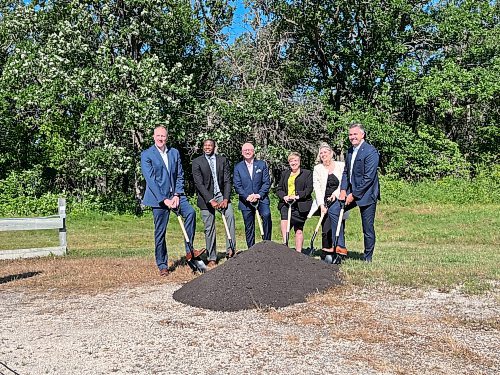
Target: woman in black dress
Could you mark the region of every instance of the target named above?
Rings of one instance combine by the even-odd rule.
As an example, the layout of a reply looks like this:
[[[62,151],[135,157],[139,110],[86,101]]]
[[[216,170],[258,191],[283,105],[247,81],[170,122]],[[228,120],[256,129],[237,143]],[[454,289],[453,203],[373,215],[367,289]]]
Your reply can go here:
[[[313,174],[313,183],[315,195],[315,199],[308,216],[311,217],[319,208],[321,213],[325,214],[322,224],[322,249],[324,253],[333,253],[333,235],[330,220],[327,213],[329,205],[339,198],[340,190],[340,183],[345,164],[346,163],[333,160],[335,155],[331,147],[326,143],[322,143],[319,147],[318,153],[316,161],[318,164],[314,167]],[[336,251],[342,254],[348,253],[346,249],[338,247]],[[344,216],[344,221],[348,216],[348,212]]]

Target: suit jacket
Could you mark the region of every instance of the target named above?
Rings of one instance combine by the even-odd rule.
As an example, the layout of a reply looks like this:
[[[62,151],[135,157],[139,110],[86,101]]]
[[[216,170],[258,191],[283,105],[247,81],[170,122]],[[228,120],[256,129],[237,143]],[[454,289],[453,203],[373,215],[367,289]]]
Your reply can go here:
[[[234,187],[239,196],[239,204],[238,206],[240,210],[252,210],[252,205],[245,199],[251,194],[258,194],[261,196],[260,203],[263,204],[269,205],[269,198],[268,196],[271,184],[268,168],[265,162],[261,160],[254,159],[253,164],[253,178],[251,178],[244,160],[235,165],[233,180]]]
[[[308,217],[311,217],[325,201],[325,197],[326,187],[328,179],[328,169],[321,163],[315,166],[313,170],[313,185],[315,194],[315,198],[310,211]],[[339,182],[342,181],[342,177],[345,166],[345,162],[335,161],[331,161],[335,163],[333,174],[338,178]],[[340,191],[340,184],[334,193],[337,198],[339,197]],[[344,219],[346,219],[348,212],[344,212]]]
[[[159,207],[165,199],[172,199],[174,195],[184,195],[184,180],[183,169],[181,164],[180,155],[177,149],[169,147],[167,148],[168,164],[168,171],[156,146],[154,145],[141,153],[141,167],[143,175],[146,181],[146,189],[143,199],[143,203],[148,206],[155,207]]]
[[[299,197],[297,204],[299,212],[305,215],[309,212],[312,204],[313,178],[310,170],[301,168],[300,174],[295,178],[295,192]],[[277,188],[277,194],[280,199],[278,206],[279,211],[285,204],[283,199],[288,193],[288,182],[291,172],[289,169],[282,172]]]
[[[350,174],[350,167],[353,151],[352,147],[349,148],[341,183],[341,189],[352,193],[358,206],[366,206],[375,203],[380,199],[380,191],[378,175],[377,171],[379,162],[379,155],[376,149],[365,141],[360,147],[357,153],[352,170],[352,181]]]
[[[204,154],[192,160],[192,172],[197,195],[197,204],[200,209],[208,209],[210,205],[209,203],[214,197],[214,182],[209,163]],[[224,199],[230,200],[231,190],[230,163],[225,156],[216,155],[216,172],[218,184]]]

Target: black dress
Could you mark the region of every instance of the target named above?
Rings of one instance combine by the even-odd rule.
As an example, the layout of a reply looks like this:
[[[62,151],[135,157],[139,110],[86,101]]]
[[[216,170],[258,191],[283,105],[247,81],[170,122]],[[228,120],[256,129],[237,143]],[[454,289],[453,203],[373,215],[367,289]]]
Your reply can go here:
[[[333,241],[331,223],[328,214],[324,218],[322,224],[322,249],[328,249],[333,247]],[[328,175],[328,177],[325,192],[325,201],[324,203],[327,208],[331,202],[327,201],[327,198],[331,196],[331,195],[339,186],[340,182],[336,176],[332,173]]]

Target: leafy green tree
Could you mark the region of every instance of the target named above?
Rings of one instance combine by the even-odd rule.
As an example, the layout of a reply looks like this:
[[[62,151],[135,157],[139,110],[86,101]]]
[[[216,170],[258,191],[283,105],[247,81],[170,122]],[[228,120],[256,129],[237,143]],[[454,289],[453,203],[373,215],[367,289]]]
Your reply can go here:
[[[11,142],[19,146],[20,155],[27,154],[19,161],[19,169],[27,169],[36,162],[56,171],[57,188],[82,194],[92,193],[115,196],[120,192],[128,194],[132,186],[140,197],[141,180],[138,157],[145,144],[149,144],[152,128],[160,122],[169,126],[173,135],[179,137],[188,133],[180,125],[185,98],[192,96],[193,74],[190,70],[199,47],[199,22],[193,15],[190,2],[142,1],[82,2],[77,1],[55,2],[34,1],[14,7],[4,3],[2,26],[13,39],[10,44],[4,43],[4,52],[7,56],[0,79],[0,107],[6,115],[2,125]],[[5,158],[5,163],[12,159],[12,155]]]
[[[438,1],[430,4],[424,17],[416,22],[415,27],[421,43],[415,54],[407,57],[398,74],[397,98],[403,100],[396,104],[405,115],[405,119],[417,127],[421,124],[428,124],[442,131],[448,139],[458,144],[462,153],[472,162],[485,161],[498,163],[499,130],[498,126],[499,118],[498,98],[500,94],[500,87],[498,83],[500,79],[500,49],[498,41],[500,34],[499,20],[500,15],[498,3],[478,0]]]

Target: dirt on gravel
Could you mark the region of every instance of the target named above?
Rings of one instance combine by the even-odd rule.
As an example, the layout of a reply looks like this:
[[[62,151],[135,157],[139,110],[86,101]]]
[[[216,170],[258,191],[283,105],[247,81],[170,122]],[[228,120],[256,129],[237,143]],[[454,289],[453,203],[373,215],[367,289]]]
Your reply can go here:
[[[312,294],[320,292],[341,283],[338,266],[328,264],[290,249],[283,245],[270,241],[262,241],[216,268],[189,282],[174,293],[173,298],[178,301],[193,306],[218,311],[236,311],[255,308],[277,307],[283,307],[306,301],[306,297]]]

